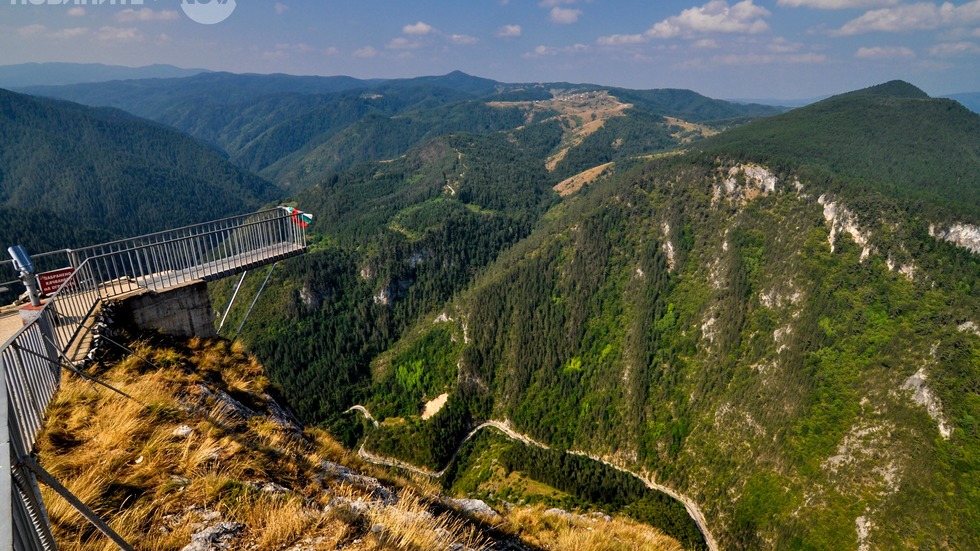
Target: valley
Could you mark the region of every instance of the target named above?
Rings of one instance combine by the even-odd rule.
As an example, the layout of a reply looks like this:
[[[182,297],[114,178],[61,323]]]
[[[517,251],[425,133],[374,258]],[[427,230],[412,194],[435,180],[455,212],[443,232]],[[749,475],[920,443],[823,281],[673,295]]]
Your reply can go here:
[[[714,100],[686,90],[641,90],[563,83],[501,83],[456,72],[437,77],[386,80],[207,73],[184,77],[31,88],[59,101],[3,91],[0,208],[20,213],[29,197],[44,197],[52,218],[10,215],[23,233],[6,233],[37,248],[71,246],[90,237],[128,235],[270,204],[292,204],[312,214],[309,253],[283,262],[271,274],[236,342],[165,344],[176,352],[145,350],[157,363],[178,366],[233,355],[229,391],[267,395],[289,407],[306,426],[297,452],[370,471],[435,501],[477,499],[506,521],[506,541],[560,550],[556,537],[524,533],[518,519],[556,510],[588,525],[592,517],[645,525],[663,548],[710,549],[972,548],[980,546],[980,428],[980,331],[980,116],[951,100],[931,98],[911,84],[895,80],[790,110]],[[300,485],[288,502],[330,505],[322,490],[343,494],[313,470],[272,461],[268,478]],[[238,518],[250,518],[235,503],[263,503],[241,481],[199,484],[191,466],[170,466]],[[235,281],[210,284],[211,302],[233,328],[243,321],[246,307],[230,304]],[[377,541],[377,536],[310,513],[324,536]],[[128,384],[145,374],[167,382],[167,369],[136,368],[129,358],[115,377]],[[261,446],[286,449],[277,432],[257,422]],[[153,508],[149,486],[131,478],[133,502]],[[257,296],[266,273],[245,276],[240,296]],[[492,539],[495,532],[463,512],[475,534]],[[215,384],[223,370],[209,366],[204,377]],[[57,432],[44,453],[60,451]],[[194,420],[216,442],[223,435]],[[158,548],[180,548],[161,535]],[[301,540],[283,535],[281,549]]]
[[[490,420],[479,425],[473,429],[464,437],[450,457],[448,467],[436,472],[420,469],[397,459],[381,457],[366,450],[363,443],[358,450],[358,455],[366,461],[373,464],[401,469],[432,478],[438,479],[443,477],[463,448],[472,438],[485,429],[491,428],[499,431],[508,438],[527,446],[531,446],[546,450],[551,449],[547,445],[537,441],[530,436],[514,431],[509,421]],[[708,529],[708,524],[696,503],[673,490],[606,460],[583,451],[569,450],[564,453],[584,457],[629,475],[641,481],[649,488],[666,494],[682,503],[693,520],[704,539],[708,549],[717,550],[718,546]],[[375,421],[364,406],[355,406],[359,412],[363,413],[368,421]]]

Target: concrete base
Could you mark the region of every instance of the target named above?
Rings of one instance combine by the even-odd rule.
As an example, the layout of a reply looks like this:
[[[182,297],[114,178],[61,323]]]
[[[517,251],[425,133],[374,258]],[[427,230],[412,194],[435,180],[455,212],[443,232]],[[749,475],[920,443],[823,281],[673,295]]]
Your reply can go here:
[[[148,292],[120,300],[120,314],[139,329],[150,330],[158,329],[165,333],[179,337],[189,337],[196,336],[204,338],[217,336],[214,324],[215,315],[208,296],[206,283],[199,281],[170,289],[163,293]]]

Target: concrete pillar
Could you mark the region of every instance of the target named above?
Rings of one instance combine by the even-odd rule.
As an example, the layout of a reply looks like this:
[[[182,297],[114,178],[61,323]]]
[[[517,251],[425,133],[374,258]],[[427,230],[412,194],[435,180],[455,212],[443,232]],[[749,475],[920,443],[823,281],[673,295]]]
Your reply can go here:
[[[214,326],[215,315],[208,296],[206,283],[199,281],[176,287],[161,293],[149,292],[123,299],[121,303],[120,314],[137,328],[147,330],[158,329],[165,333],[179,337],[190,337],[195,336],[206,338],[217,336]]]

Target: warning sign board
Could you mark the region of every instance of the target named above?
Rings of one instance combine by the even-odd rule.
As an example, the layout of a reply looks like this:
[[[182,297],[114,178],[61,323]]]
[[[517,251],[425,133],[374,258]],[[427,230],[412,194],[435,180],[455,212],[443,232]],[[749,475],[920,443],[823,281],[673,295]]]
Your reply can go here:
[[[41,293],[48,295],[52,294],[60,288],[69,278],[74,270],[70,267],[60,269],[42,273],[37,276]]]

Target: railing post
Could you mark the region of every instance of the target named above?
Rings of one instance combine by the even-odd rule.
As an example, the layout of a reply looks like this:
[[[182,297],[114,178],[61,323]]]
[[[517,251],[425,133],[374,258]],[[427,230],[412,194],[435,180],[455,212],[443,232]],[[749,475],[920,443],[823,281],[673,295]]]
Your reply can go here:
[[[9,426],[9,408],[6,375],[6,358],[0,353],[0,407],[0,549],[13,549],[13,500],[20,497],[15,496],[12,481],[12,447]]]

